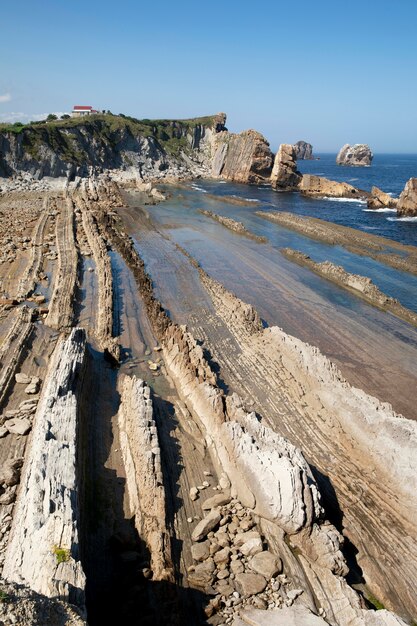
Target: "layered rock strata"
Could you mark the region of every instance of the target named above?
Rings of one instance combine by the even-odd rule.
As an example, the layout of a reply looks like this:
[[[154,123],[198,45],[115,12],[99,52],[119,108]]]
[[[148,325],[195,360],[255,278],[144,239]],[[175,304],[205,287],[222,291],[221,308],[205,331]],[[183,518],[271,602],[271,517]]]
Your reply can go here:
[[[245,226],[240,222],[230,218],[213,213],[212,211],[199,209],[200,213],[215,220],[227,228],[242,235],[260,242],[265,242],[267,241],[266,237],[259,236],[254,234],[247,230]]]
[[[302,160],[313,160],[313,147],[311,144],[304,141],[299,141],[294,144],[295,154],[297,159]]]
[[[324,462],[326,472],[334,485],[344,516],[345,531],[358,550],[358,561],[374,594],[378,596],[389,606],[412,616],[416,608],[412,589],[417,585],[413,564],[417,556],[413,547],[417,531],[414,520],[417,503],[413,494],[416,472],[417,425],[394,412],[390,406],[349,385],[334,365],[316,349],[274,327],[258,331],[256,324],[251,332],[248,328],[246,316],[239,320],[242,303],[215,281],[207,277],[204,282],[212,297],[218,314],[222,317],[239,342],[243,358],[255,366],[252,385],[263,385],[267,379],[285,387],[285,400],[277,422],[272,421],[275,427],[287,433],[302,445],[316,466],[323,468],[323,446],[325,441],[330,441],[329,454],[338,460],[337,468],[345,467],[346,474],[335,471],[332,465]],[[309,563],[307,568],[306,555],[314,542],[307,541],[302,548],[302,564],[316,595],[322,603],[347,593],[351,597],[351,590],[346,592],[335,578],[329,576],[311,552],[308,557]],[[324,556],[327,551],[325,540],[318,552]],[[291,544],[297,545],[297,534],[291,537]],[[342,620],[338,610],[334,609],[335,619]],[[385,460],[388,456],[392,461],[388,470]],[[326,614],[331,615],[332,607],[327,605]],[[380,557],[381,553],[387,555],[382,564]],[[355,497],[359,484],[361,497]]]
[[[357,144],[353,145],[345,144],[340,150],[336,158],[336,162],[338,165],[353,166],[370,166],[373,159],[373,155],[368,145],[366,144]]]
[[[302,179],[302,174],[297,169],[297,159],[295,147],[289,144],[281,144],[275,158],[270,180],[272,187],[276,189],[287,190],[293,190],[297,188]]]
[[[300,452],[286,440],[259,423],[255,415],[246,413],[237,395],[225,397],[216,385],[215,377],[203,355],[202,349],[184,328],[171,325],[164,342],[164,357],[169,372],[176,384],[180,395],[205,428],[207,442],[215,465],[226,473],[230,479],[232,492],[244,506],[255,512],[265,522],[270,541],[282,546],[284,536],[288,536],[291,544],[299,549],[303,557],[304,583],[306,589],[310,585],[332,623],[342,626],[354,623],[358,626],[365,623],[365,611],[359,597],[347,584],[343,577],[348,570],[341,551],[342,537],[330,523],[324,523],[318,488],[308,466]],[[232,314],[236,320],[243,314],[243,324],[247,324],[248,316],[247,305],[242,304]],[[249,315],[254,321],[253,334],[261,333],[255,315]],[[221,520],[212,513],[214,527]],[[274,342],[274,334],[267,339]],[[199,531],[198,538],[204,538]]]
[[[32,236],[30,258],[29,263],[22,278],[18,281],[17,298],[25,298],[31,295],[34,290],[39,279],[39,274],[41,270],[43,261],[43,249],[46,226],[49,218],[49,199],[47,196],[44,201],[42,212],[37,222]]]
[[[34,330],[34,326],[32,322],[32,311],[26,306],[21,306],[14,314],[14,321],[0,348],[0,406],[3,405],[14,379],[15,374]]]
[[[417,178],[410,178],[407,182],[404,189],[400,195],[397,205],[397,214],[402,217],[413,217],[417,216]]]
[[[113,172],[120,178],[137,178],[141,179],[196,176],[209,173],[210,169],[208,162],[212,136],[225,130],[226,115],[221,114],[187,120],[139,120],[123,116],[97,115],[89,119],[71,120],[59,120],[34,126],[28,125],[18,134],[8,131],[0,132],[0,177],[29,176],[36,181],[46,177],[62,177],[71,181],[77,176],[87,177],[107,170]]]
[[[90,198],[88,187],[94,189],[90,193],[94,198],[98,198],[98,193],[94,186],[96,184],[89,180],[88,183],[82,183],[84,193],[81,194],[82,198],[82,202],[78,201],[79,206],[81,206],[82,220],[83,228],[94,259],[98,280],[98,317],[97,326],[94,331],[102,350],[106,351],[117,363],[120,359],[120,347],[117,342],[117,339],[113,337],[113,279],[111,262],[107,249],[107,245],[100,232],[95,218],[90,211]],[[77,205],[77,194],[75,194],[75,201]]]
[[[4,563],[3,576],[6,580],[26,585],[35,591],[48,597],[59,597],[84,609],[84,596],[85,578],[80,560],[79,547],[79,514],[77,490],[78,484],[77,455],[78,439],[79,397],[82,385],[85,351],[85,332],[80,329],[74,329],[66,340],[58,343],[50,364],[48,375],[36,413],[32,435],[23,470],[18,500],[14,514],[13,525]]]
[[[253,130],[248,130],[238,134],[234,134],[222,131],[213,137],[211,171],[213,176],[232,181],[251,184],[267,182],[271,174],[273,162],[273,155],[270,149],[269,144],[261,134]]]
[[[161,463],[161,455],[156,424],[153,417],[153,408],[149,388],[141,379],[124,376],[119,383],[121,402],[118,414],[118,420],[120,432],[120,442],[126,474],[126,481],[129,504],[129,515],[135,518],[135,525],[139,535],[146,544],[150,554],[150,565],[152,572],[152,579],[156,581],[165,580],[173,581],[170,538],[166,525],[165,493]]]
[[[393,314],[413,325],[417,326],[417,314],[403,306],[398,300],[389,296],[384,293],[374,284],[370,278],[360,275],[350,273],[344,270],[344,268],[327,261],[319,263],[314,261],[307,255],[299,251],[289,248],[281,249],[281,253],[287,258],[303,266],[307,267],[316,273],[333,282],[352,291],[360,297],[369,303]]]
[[[74,224],[74,203],[68,195],[61,203],[60,210],[56,224],[56,245],[58,256],[58,271],[46,321],[49,326],[58,330],[64,330],[72,325],[74,314],[75,291],[77,282],[78,254],[75,243]]]
[[[358,189],[347,183],[334,181],[318,176],[308,174],[304,174],[298,186],[299,191],[303,194],[314,197],[326,197],[349,198],[355,198],[362,199],[367,196],[367,193]]]
[[[356,254],[373,258],[379,262],[399,270],[417,274],[417,247],[403,244],[396,241],[354,229],[320,219],[296,215],[288,212],[280,211],[269,212],[257,211],[256,215],[302,234],[313,239],[333,245],[340,245]]]
[[[391,208],[396,209],[398,200],[392,197],[378,188],[373,186],[371,190],[371,193],[367,201],[367,207],[370,209],[376,210],[384,208]]]

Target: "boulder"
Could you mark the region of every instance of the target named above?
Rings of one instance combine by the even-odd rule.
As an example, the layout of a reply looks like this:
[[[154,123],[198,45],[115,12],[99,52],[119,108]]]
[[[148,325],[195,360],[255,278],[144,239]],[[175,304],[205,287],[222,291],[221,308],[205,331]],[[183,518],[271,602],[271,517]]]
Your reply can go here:
[[[313,152],[313,148],[311,144],[304,141],[299,141],[294,144],[294,148],[297,160],[311,160],[314,158],[312,152]]]
[[[194,529],[192,533],[192,540],[196,542],[200,541],[206,537],[208,533],[214,529],[219,523],[221,519],[221,514],[216,510],[212,510],[204,519],[200,521]]]
[[[205,542],[196,543],[192,545],[191,550],[192,558],[196,561],[201,562],[208,558],[210,553],[210,541],[203,541]]]
[[[188,579],[191,584],[203,588],[210,585],[213,581],[213,577],[215,569],[215,566],[213,560],[209,560],[204,562],[197,565],[194,570],[188,573]]]
[[[296,153],[294,148],[295,147],[289,144],[281,144],[275,158],[273,167],[270,179],[272,187],[276,189],[287,190],[292,190],[296,189],[302,179],[302,174],[297,169]]]
[[[260,537],[256,538],[252,538],[247,541],[240,547],[240,551],[246,556],[251,556],[255,555],[263,550],[263,546],[262,541]]]
[[[8,487],[12,486],[17,485],[20,479],[20,474],[21,468],[23,464],[23,458],[18,458],[6,461],[2,466],[0,470],[0,484],[4,484]]]
[[[14,418],[7,421],[5,425],[10,433],[15,434],[22,435],[26,435],[31,429],[31,425],[30,421],[26,418]]]
[[[31,376],[30,378],[27,374],[21,373],[16,373],[15,375],[15,379],[16,383],[21,384],[27,384],[31,383]]]
[[[340,150],[336,158],[336,162],[338,165],[353,166],[370,166],[374,155],[367,144],[357,144],[353,145],[345,144]]]
[[[239,592],[242,596],[246,597],[260,593],[264,590],[267,585],[267,580],[261,575],[256,573],[252,573],[244,572],[236,575],[235,580],[236,587]]]
[[[273,577],[282,572],[282,562],[280,558],[268,551],[263,551],[253,556],[250,560],[249,563],[250,568],[256,572],[262,575],[268,580]]]
[[[397,214],[400,216],[417,216],[417,178],[410,178],[407,182],[403,191],[400,196],[398,200],[397,207]]]
[[[382,208],[396,208],[398,200],[392,197],[378,188],[373,186],[371,190],[371,194],[367,201],[367,208],[375,210]]]
[[[213,509],[222,506],[227,505],[231,499],[229,495],[223,494],[217,494],[205,500],[202,504],[202,510],[208,510]]]

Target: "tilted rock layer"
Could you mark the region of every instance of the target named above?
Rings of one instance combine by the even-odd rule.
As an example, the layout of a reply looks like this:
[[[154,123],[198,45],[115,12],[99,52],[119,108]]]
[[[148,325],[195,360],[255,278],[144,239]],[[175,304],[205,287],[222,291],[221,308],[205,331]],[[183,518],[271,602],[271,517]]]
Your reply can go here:
[[[277,189],[290,190],[297,188],[301,181],[302,177],[301,173],[297,169],[297,160],[295,147],[289,144],[281,144],[275,158],[270,180],[273,187]]]
[[[233,134],[226,132],[217,133],[213,141],[212,175],[233,181],[245,183],[259,183],[268,181],[272,170],[273,160],[273,155],[270,149],[269,144],[261,134],[253,130],[248,130],[238,134]]]
[[[417,178],[410,178],[407,182],[403,191],[400,196],[398,200],[397,208],[397,212],[399,216],[417,216]]]
[[[19,497],[14,515],[11,537],[7,549],[3,573],[5,579],[26,585],[35,591],[49,597],[60,597],[83,608],[85,579],[79,553],[79,516],[77,490],[77,460],[79,395],[82,381],[86,344],[84,330],[74,329],[66,341],[62,341],[56,348],[35,417],[30,447],[27,453],[22,475]]]

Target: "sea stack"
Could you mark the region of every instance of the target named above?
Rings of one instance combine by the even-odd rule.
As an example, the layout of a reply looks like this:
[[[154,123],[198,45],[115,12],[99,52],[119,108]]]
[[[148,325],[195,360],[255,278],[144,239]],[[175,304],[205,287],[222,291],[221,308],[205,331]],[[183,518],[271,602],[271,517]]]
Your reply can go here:
[[[417,178],[410,178],[407,182],[404,189],[401,194],[398,200],[397,207],[397,214],[400,216],[410,216],[412,217],[417,216]]]
[[[297,169],[297,163],[296,152],[294,146],[290,144],[281,144],[275,158],[271,176],[271,185],[276,189],[280,189],[290,191],[298,188],[298,186],[302,179],[302,174]]]
[[[374,155],[367,144],[357,144],[353,145],[345,144],[339,152],[336,158],[336,162],[338,165],[353,166],[370,166]]]
[[[313,147],[310,143],[300,140],[294,144],[295,151],[297,160],[313,160]]]

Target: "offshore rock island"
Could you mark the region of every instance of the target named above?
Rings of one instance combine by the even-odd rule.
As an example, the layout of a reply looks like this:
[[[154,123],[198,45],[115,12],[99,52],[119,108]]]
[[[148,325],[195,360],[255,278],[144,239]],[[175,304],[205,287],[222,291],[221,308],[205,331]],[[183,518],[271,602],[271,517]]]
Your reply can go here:
[[[232,134],[227,130],[225,113],[186,120],[146,120],[103,114],[16,126],[0,125],[0,411],[0,466],[2,474],[0,501],[0,620],[5,624],[129,624],[297,626],[397,626],[414,623],[417,617],[417,415],[411,394],[415,379],[416,333],[417,315],[410,302],[395,298],[364,274],[372,263],[412,281],[417,273],[417,248],[346,226],[273,208],[295,197],[313,203],[359,202],[371,211],[385,210],[415,216],[415,179],[411,179],[398,200],[377,187],[369,191],[297,169],[297,148],[284,142],[274,155],[267,140],[254,129]],[[341,247],[346,263],[363,263],[363,274],[318,257]],[[329,308],[326,297],[346,304]],[[306,143],[303,159],[312,159]],[[312,247],[311,257],[298,246]]]

